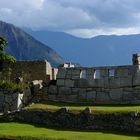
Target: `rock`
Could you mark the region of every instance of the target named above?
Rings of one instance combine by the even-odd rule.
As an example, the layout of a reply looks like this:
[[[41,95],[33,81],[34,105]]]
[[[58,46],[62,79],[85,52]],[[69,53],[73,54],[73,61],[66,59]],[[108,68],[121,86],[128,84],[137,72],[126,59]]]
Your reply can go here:
[[[57,94],[57,86],[52,85],[50,86],[49,87],[49,92],[48,90],[49,94]]]
[[[64,114],[62,113],[68,113],[69,112],[69,108],[62,108],[60,109],[56,112],[60,113]]]
[[[57,86],[64,86],[65,84],[64,80],[65,81],[64,79],[58,79],[57,82]]]
[[[88,107],[86,107],[84,111],[83,109],[83,113],[86,114],[91,114],[91,109]]]
[[[39,87],[41,90],[42,86],[43,88],[42,83],[44,81],[40,80],[35,80],[31,82],[32,85],[36,87]]]
[[[138,115],[138,110],[134,110],[136,111],[132,111],[131,114],[132,117],[137,117]]]
[[[18,84],[23,82],[23,77],[18,77],[15,79],[15,83],[17,83]]]

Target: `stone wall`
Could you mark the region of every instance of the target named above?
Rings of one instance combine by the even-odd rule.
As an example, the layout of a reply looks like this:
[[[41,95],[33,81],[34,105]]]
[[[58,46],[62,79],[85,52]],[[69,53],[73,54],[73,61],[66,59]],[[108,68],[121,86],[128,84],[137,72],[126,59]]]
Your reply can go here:
[[[12,115],[12,114],[6,117],[5,115],[3,119],[1,117],[0,120],[1,121],[7,120],[6,121],[10,120],[14,121],[19,119],[21,121],[28,122],[26,123],[42,124],[45,126],[50,127],[66,129],[71,129],[90,130],[106,130],[126,132],[140,132],[140,113],[136,112],[138,111],[130,112],[123,112],[105,113],[97,112],[99,113],[90,112],[89,108],[84,110],[79,113],[74,113],[65,108],[63,108],[57,111],[53,111],[33,110],[22,110],[19,112]],[[9,116],[9,120],[8,118]]]
[[[8,89],[4,91],[0,91],[0,112],[14,111],[20,109],[21,109],[22,105],[23,105],[22,100],[23,102],[23,94],[21,94],[17,92],[13,92],[12,90]]]
[[[83,68],[59,68],[57,76],[57,85],[52,85],[48,87],[48,89],[45,87],[42,92],[45,93],[45,88],[46,88],[46,94],[48,98],[48,99],[64,101],[83,102],[91,102],[97,104],[131,104],[140,103],[140,69],[138,65],[132,65],[128,66],[119,66],[105,67]]]
[[[53,74],[52,68],[50,64],[50,63],[45,60],[39,60],[37,61],[17,61],[16,63],[12,64],[10,64],[11,69],[12,67],[12,72],[11,79],[14,80],[15,80],[15,78],[23,76],[24,77],[26,77],[27,81],[40,80],[48,80],[48,79],[52,80],[53,77],[57,77],[52,75],[56,75],[56,70]],[[5,67],[9,66],[9,64],[5,63],[4,66]]]

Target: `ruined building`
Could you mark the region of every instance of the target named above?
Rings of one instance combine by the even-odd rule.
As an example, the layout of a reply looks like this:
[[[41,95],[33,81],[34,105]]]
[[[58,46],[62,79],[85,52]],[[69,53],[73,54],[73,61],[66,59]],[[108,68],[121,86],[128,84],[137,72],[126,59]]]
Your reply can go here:
[[[59,68],[57,76],[57,84],[48,87],[48,93],[46,93],[48,98],[54,100],[68,101],[77,102],[91,102],[97,104],[131,104],[140,103],[140,54],[134,54],[133,57],[133,65],[119,66],[97,67],[90,68],[84,67],[76,67],[78,68],[70,67],[63,67]]]
[[[98,67],[89,68],[85,67],[75,67],[69,63],[67,64],[61,65],[58,69],[52,68],[50,64],[46,61],[21,61],[17,62],[11,66],[12,70],[12,77],[13,79],[18,76],[21,76],[22,72],[29,74],[29,81],[38,80],[44,80],[42,81],[50,80],[50,84],[44,86],[36,93],[41,95],[43,100],[53,100],[73,102],[90,102],[94,104],[140,104],[140,54],[133,54],[133,65],[118,66]],[[51,83],[51,80],[56,81]]]
[[[46,60],[39,60],[35,61],[18,61],[12,64],[10,64],[10,68],[12,69],[11,78],[13,80],[15,80],[15,78],[20,77],[26,77],[28,81],[39,80],[55,80],[56,78],[57,70],[59,69],[53,68],[52,68],[51,64]],[[4,66],[5,67],[9,66],[9,64],[5,63]]]

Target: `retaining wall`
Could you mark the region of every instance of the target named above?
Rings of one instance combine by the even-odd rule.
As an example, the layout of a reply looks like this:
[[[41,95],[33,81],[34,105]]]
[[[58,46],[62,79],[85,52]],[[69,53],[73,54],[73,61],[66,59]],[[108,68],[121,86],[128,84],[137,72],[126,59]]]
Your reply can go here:
[[[104,113],[99,113],[101,112],[95,113],[90,113],[89,111],[85,110],[79,113],[73,113],[68,110],[64,108],[57,111],[52,111],[26,110],[22,110],[19,112],[12,115],[9,115],[10,121],[12,120],[13,121],[18,120],[23,121],[29,123],[39,124],[43,124],[44,126],[56,128],[79,129],[82,130],[102,130],[121,131],[130,132],[140,132],[140,114],[137,112],[126,112]],[[9,119],[5,117],[3,118],[3,122],[4,120],[8,121]]]

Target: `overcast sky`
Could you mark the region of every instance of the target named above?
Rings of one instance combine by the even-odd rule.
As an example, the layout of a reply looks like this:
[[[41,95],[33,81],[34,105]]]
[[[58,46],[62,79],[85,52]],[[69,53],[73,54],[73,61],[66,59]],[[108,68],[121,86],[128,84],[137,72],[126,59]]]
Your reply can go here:
[[[11,23],[21,27],[28,27],[37,30],[45,30],[62,31],[70,33],[77,36],[84,37],[90,37],[103,34],[119,34],[117,35],[126,34],[133,34],[140,33],[140,0],[13,0],[0,0],[0,20],[2,20]]]

